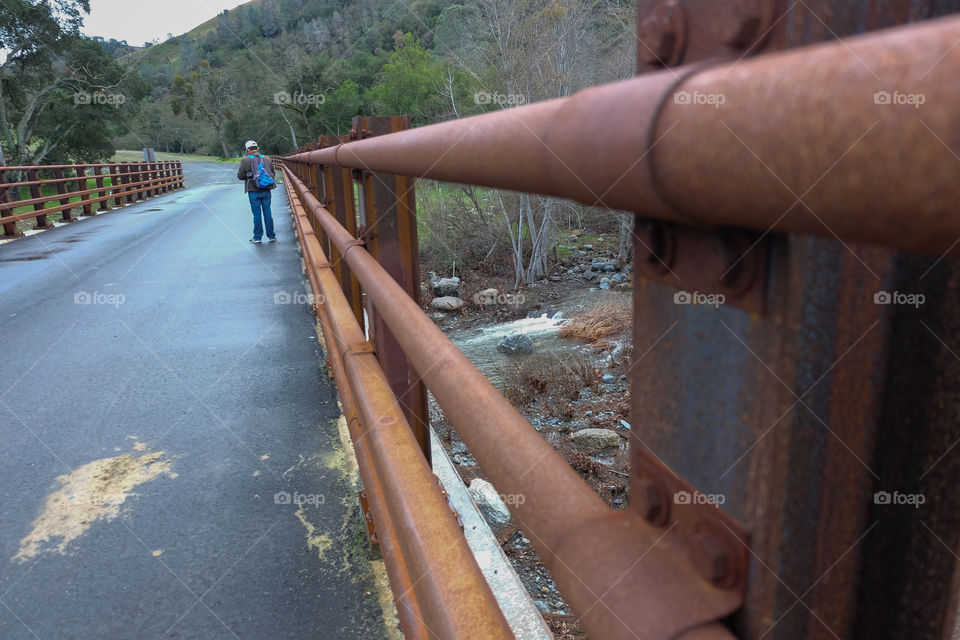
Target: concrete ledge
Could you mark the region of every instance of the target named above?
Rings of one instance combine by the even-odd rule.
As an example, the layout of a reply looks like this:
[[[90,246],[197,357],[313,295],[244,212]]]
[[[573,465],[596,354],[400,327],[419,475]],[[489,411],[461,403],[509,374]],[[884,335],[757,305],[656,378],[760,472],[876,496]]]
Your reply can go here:
[[[450,503],[459,515],[464,527],[464,534],[478,564],[492,590],[505,617],[518,640],[553,640],[554,636],[540,614],[488,525],[470,496],[452,462],[431,429],[431,448],[433,459],[433,469],[447,493]]]

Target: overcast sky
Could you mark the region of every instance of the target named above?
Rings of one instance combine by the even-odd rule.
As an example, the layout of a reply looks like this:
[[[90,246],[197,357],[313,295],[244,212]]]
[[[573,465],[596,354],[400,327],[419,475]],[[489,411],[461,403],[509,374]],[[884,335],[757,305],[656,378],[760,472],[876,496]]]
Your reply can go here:
[[[126,40],[129,44],[138,46],[155,39],[165,40],[168,34],[179,35],[214,17],[225,9],[233,9],[245,0],[162,0],[149,2],[125,0],[90,0],[91,13],[84,20],[83,32],[91,36],[101,36],[108,39]]]

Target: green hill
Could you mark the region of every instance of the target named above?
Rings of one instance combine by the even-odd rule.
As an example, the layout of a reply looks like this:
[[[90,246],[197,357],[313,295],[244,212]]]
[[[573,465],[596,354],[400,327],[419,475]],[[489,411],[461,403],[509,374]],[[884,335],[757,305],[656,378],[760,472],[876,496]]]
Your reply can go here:
[[[456,3],[449,0],[408,0],[382,3],[365,0],[346,1],[254,0],[226,11],[183,34],[154,45],[136,49],[119,58],[122,63],[135,70],[154,87],[131,133],[117,139],[117,145],[126,149],[147,146],[176,152],[232,155],[241,151],[236,146],[238,139],[263,138],[268,152],[286,150],[322,134],[344,134],[353,115],[370,112],[375,107],[367,93],[381,81],[385,63],[403,42],[402,33],[412,37],[411,45],[427,50],[442,12]],[[423,117],[435,117],[437,108],[426,109]],[[285,95],[293,96],[286,104],[281,104]]]
[[[566,94],[584,85],[632,72],[633,23],[632,4],[613,0],[477,0],[461,3],[449,0],[254,0],[224,12],[181,35],[121,56],[122,63],[137,71],[153,88],[131,133],[116,140],[119,148],[150,146],[166,151],[230,156],[242,153],[242,140],[254,138],[270,153],[285,152],[321,135],[343,135],[349,128],[352,115],[409,113],[417,124],[513,105],[475,99],[477,90],[496,95],[515,95],[521,103]]]

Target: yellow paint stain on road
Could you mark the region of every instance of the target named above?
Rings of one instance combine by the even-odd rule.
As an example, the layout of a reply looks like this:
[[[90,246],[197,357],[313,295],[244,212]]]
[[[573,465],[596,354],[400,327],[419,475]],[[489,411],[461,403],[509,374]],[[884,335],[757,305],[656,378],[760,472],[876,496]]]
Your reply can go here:
[[[70,542],[81,536],[98,520],[112,520],[121,514],[120,508],[134,487],[163,475],[173,478],[177,475],[171,472],[171,462],[163,458],[164,451],[137,456],[130,454],[96,460],[56,479],[62,487],[47,497],[41,515],[33,521],[31,533],[21,540],[19,550],[13,559],[21,563],[42,553],[55,550],[64,553]]]
[[[317,534],[315,526],[306,519],[306,514],[301,506],[295,513],[296,516],[307,530],[307,534],[306,538],[308,549],[317,551],[318,559],[323,560],[326,552],[333,544],[332,538],[325,534]]]
[[[293,465],[283,472],[280,476],[285,480],[290,480],[296,472],[313,464],[320,468],[327,466],[325,462],[323,462],[323,453],[316,453],[306,457],[302,454],[298,454],[298,462]]]

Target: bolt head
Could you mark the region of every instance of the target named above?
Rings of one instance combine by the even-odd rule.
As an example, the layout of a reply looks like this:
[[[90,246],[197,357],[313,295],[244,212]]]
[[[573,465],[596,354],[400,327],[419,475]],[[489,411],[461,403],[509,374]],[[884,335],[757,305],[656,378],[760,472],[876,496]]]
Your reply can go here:
[[[681,51],[684,26],[682,7],[678,0],[668,0],[657,5],[651,13],[638,24],[638,56],[641,61],[651,65],[668,66],[677,63]]]
[[[762,33],[769,26],[771,6],[770,0],[738,0],[722,7],[715,23],[715,29],[719,40],[728,46],[738,49],[743,49],[753,46]]]
[[[690,557],[694,567],[703,579],[720,588],[731,589],[737,586],[740,580],[739,572],[736,567],[736,553],[726,544],[728,537],[704,521],[693,532],[689,537],[690,551]]]
[[[670,505],[665,490],[658,484],[646,478],[642,478],[636,481],[637,488],[641,501],[639,507],[641,516],[652,525],[660,527],[664,526],[668,523],[670,514]]]

